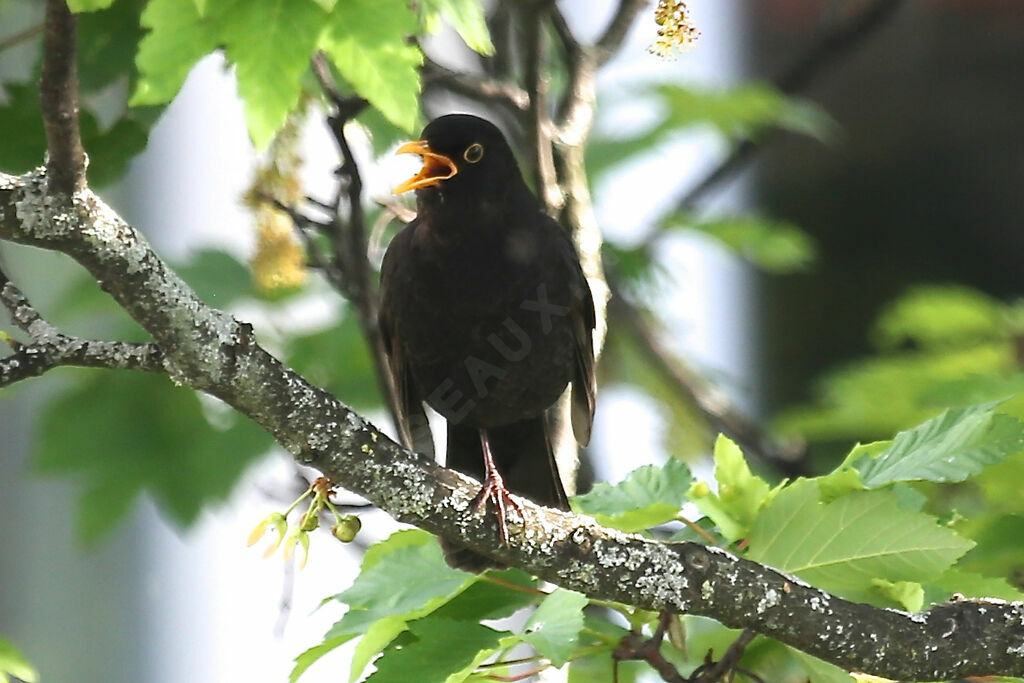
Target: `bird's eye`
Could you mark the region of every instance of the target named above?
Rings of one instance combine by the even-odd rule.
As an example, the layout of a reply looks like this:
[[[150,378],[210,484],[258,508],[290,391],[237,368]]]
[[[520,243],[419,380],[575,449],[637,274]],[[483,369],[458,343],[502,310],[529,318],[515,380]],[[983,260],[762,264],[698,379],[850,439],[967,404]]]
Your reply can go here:
[[[484,149],[482,145],[478,143],[473,143],[464,151],[463,158],[470,163],[478,163],[483,157],[484,153]]]

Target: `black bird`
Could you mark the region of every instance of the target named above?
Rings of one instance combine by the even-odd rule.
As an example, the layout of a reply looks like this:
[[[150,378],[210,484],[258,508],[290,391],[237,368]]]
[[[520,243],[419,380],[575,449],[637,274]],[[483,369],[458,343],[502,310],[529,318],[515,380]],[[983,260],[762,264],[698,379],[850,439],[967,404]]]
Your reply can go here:
[[[394,189],[395,194],[416,190],[418,216],[391,241],[382,264],[380,325],[399,397],[402,439],[417,451],[434,452],[423,406],[424,401],[447,420],[447,466],[485,482],[474,504],[478,510],[489,501],[495,505],[502,542],[508,544],[507,509],[516,507],[509,490],[542,505],[569,509],[552,450],[546,412],[572,382],[572,423],[577,442],[589,442],[595,399],[593,335],[595,315],[592,297],[573,245],[564,229],[548,215],[523,179],[507,141],[497,127],[476,116],[451,113],[427,124],[419,141],[402,144],[395,153],[421,154],[424,163],[419,173]],[[450,564],[478,572],[491,562],[466,549],[444,545]]]

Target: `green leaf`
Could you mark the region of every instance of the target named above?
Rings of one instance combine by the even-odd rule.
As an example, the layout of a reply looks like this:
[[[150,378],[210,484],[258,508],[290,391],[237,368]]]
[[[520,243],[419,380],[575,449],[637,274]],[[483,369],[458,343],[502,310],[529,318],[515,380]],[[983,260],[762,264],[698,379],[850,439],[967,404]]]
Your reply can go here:
[[[914,428],[897,434],[890,447],[875,457],[865,455],[852,462],[852,466],[859,472],[861,481],[869,488],[877,488],[895,482],[915,481],[958,482],[976,474],[986,467],[1000,462],[1024,449],[1024,423],[1008,415],[995,412],[995,404],[989,403],[980,405],[947,410],[940,415]]]
[[[986,576],[954,568],[948,570],[935,580],[929,583],[940,590],[941,598],[935,592],[928,595],[929,599],[934,602],[944,601],[955,593],[968,598],[988,598],[1012,601],[1019,601],[1024,600],[1024,592],[1010,585],[1005,579]]]
[[[143,30],[140,24],[140,16],[146,4],[144,0],[119,0],[107,9],[83,14],[77,18],[77,49],[76,62],[81,92],[97,91],[122,78],[126,78],[126,82],[133,83],[136,75],[135,58],[139,42],[143,35]]]
[[[545,598],[524,626],[521,633],[523,640],[529,643],[543,656],[549,659],[555,667],[563,667],[572,650],[579,643],[579,633],[584,625],[583,609],[588,605],[588,599],[585,595],[559,587]]]
[[[528,591],[517,590],[491,582],[486,576],[479,579],[434,612],[435,617],[473,622],[506,618],[537,601],[538,596]],[[538,581],[520,570],[511,569],[500,572],[491,572],[487,575],[529,589],[536,589]]]
[[[218,47],[220,42],[216,23],[211,11],[201,17],[193,0],[150,0],[141,17],[142,26],[150,30],[140,42],[136,63],[141,78],[129,102],[130,106],[164,104],[169,102],[175,97],[195,63]],[[218,12],[231,3],[217,3]]]
[[[913,612],[920,611],[923,607],[925,593],[921,583],[901,581],[894,582],[876,578],[871,581],[872,586],[880,596],[908,611]]]
[[[177,267],[176,271],[192,288],[199,298],[218,307],[222,308],[239,299],[251,295],[253,291],[251,274],[247,267],[225,251],[205,249],[190,255],[187,265]]]
[[[664,466],[647,465],[632,471],[621,483],[614,485],[599,482],[586,494],[574,497],[571,502],[573,509],[591,515],[602,524],[630,532],[650,528],[675,518],[686,499],[686,492],[692,481],[692,476],[687,465],[677,458],[670,458]]]
[[[284,123],[289,112],[297,108],[302,90],[302,76],[315,49],[327,17],[322,8],[311,0],[247,0],[233,4],[219,20],[219,36],[224,42],[227,55],[235,66],[239,94],[243,100],[249,132],[257,149],[264,148]]]
[[[194,391],[174,386],[164,377],[133,372],[92,373],[88,380],[50,403],[39,421],[37,469],[49,474],[74,474],[82,480],[85,488],[79,503],[79,537],[90,543],[111,530],[141,491],[150,494],[164,513],[173,521],[184,526],[193,523],[206,504],[225,499],[247,466],[270,447],[270,437],[253,423],[230,411],[220,417],[229,424],[221,429],[210,424]]]
[[[752,215],[723,217],[709,220],[698,220],[686,215],[670,217],[667,221],[668,227],[675,230],[686,229],[702,232],[716,239],[745,259],[769,272],[778,273],[787,273],[804,270],[812,263],[815,257],[815,245],[809,235],[791,222],[766,218]]]
[[[18,135],[8,135],[0,147],[0,168],[15,173],[23,173],[43,162],[46,146],[46,140],[39,113],[38,89],[33,86],[9,83],[5,85],[8,98],[7,104],[0,107],[0,130],[18,131]],[[120,177],[131,158],[145,147],[147,131],[141,124],[129,119],[119,119],[110,130],[101,131],[95,119],[88,111],[82,110],[80,114],[80,126],[83,145],[88,153],[90,161],[88,172],[90,183],[96,187],[101,187]]]
[[[872,332],[872,341],[881,349],[895,348],[910,341],[924,347],[934,347],[952,344],[959,345],[1003,339],[1007,336],[1005,320],[999,303],[982,292],[961,286],[940,286],[931,285],[912,288],[887,307],[879,317]]]
[[[482,4],[479,0],[423,0],[420,8],[427,31],[433,33],[438,30],[437,19],[442,18],[454,29],[470,48],[480,54],[489,56],[494,52]]]
[[[70,10],[75,13],[86,12],[91,12],[108,8],[115,0],[67,0],[67,4]]]
[[[330,638],[319,644],[308,649],[296,657],[294,666],[289,676],[289,683],[295,683],[311,666],[325,655],[341,646],[351,638],[342,635],[337,637]]]
[[[392,615],[401,616],[408,621],[428,614],[466,588],[476,578],[447,566],[436,542],[400,547],[385,555],[375,557],[369,567],[365,566],[351,587],[334,598],[351,606],[351,610],[328,631],[328,638],[340,635],[364,633],[374,621]]]
[[[809,676],[809,681],[816,683],[854,683],[854,679],[849,673],[838,667],[791,647],[785,646],[789,652]]]
[[[368,346],[353,310],[347,309],[340,321],[333,328],[289,340],[286,356],[288,363],[312,382],[345,399],[347,403],[357,409],[368,410],[380,407],[382,403]]]
[[[748,557],[799,577],[820,588],[856,599],[870,600],[874,595],[873,580],[924,582],[935,578],[972,547],[973,543],[938,525],[932,516],[899,507],[898,495],[890,491],[853,492],[826,504],[819,502],[817,486],[813,480],[798,480],[780,491],[763,509],[750,530]]]
[[[751,472],[740,448],[726,436],[719,434],[714,447],[715,475],[718,486],[717,494],[710,491],[706,484],[699,482],[691,487],[688,495],[700,511],[714,521],[724,537],[732,541],[746,537],[760,509],[777,493],[779,489],[772,490],[769,484]]]
[[[27,683],[36,683],[39,679],[38,671],[24,657],[13,644],[0,637],[0,683],[9,683],[11,675]]]
[[[393,0],[382,2],[375,0],[346,0],[336,4],[329,17],[327,30],[321,41],[321,46],[329,56],[343,78],[348,82],[392,123],[410,134],[414,133],[419,120],[419,104],[418,97],[421,87],[418,69],[422,62],[422,54],[405,40],[417,32],[416,16],[406,3]]]
[[[498,631],[479,624],[438,618],[431,616],[410,624],[410,629],[416,639],[403,647],[389,650],[375,662],[377,671],[365,680],[369,683],[408,683],[412,681],[439,681],[453,680],[448,677],[472,664],[480,651],[495,648],[506,632]],[[455,680],[463,680],[464,676]]]
[[[362,675],[366,667],[379,654],[399,635],[407,630],[407,620],[402,616],[389,616],[377,620],[370,625],[357,644],[351,660],[349,682],[355,683]]]
[[[1024,516],[1012,514],[995,516],[987,515],[978,519],[964,533],[978,544],[961,559],[957,566],[958,569],[994,576],[1010,577],[1024,569],[1024,551],[1019,540],[1024,537]],[[1020,478],[1012,479],[1007,489],[1013,489],[1019,497]]]

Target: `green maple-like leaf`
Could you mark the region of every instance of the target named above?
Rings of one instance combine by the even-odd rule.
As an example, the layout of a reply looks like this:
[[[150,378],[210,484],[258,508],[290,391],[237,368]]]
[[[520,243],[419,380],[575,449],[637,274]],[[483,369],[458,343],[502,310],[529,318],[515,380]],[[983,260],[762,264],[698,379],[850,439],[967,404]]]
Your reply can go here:
[[[686,464],[672,457],[664,466],[647,465],[636,469],[618,484],[596,483],[590,492],[573,498],[572,505],[575,510],[591,515],[602,524],[630,532],[649,528],[673,519],[678,515],[680,507],[686,502],[686,492],[692,482],[692,476]]]
[[[870,600],[877,597],[875,578],[892,582],[924,582],[939,576],[975,544],[940,526],[932,516],[901,508],[897,494],[891,491],[855,491],[828,503],[820,503],[817,484],[812,480],[800,480],[780,491],[758,516],[750,531],[748,557],[799,577],[820,588],[858,599]]]
[[[329,17],[326,31],[321,40],[321,46],[344,79],[350,84],[391,122],[408,133],[413,133],[418,126],[420,81],[418,69],[422,62],[422,55],[419,50],[405,42],[407,37],[415,34],[418,29],[416,16],[406,3],[395,0],[346,0],[336,3]]]
[[[240,415],[225,413],[230,426],[218,428],[209,423],[193,390],[173,386],[166,378],[142,373],[107,372],[97,375],[49,404],[41,420],[37,465],[42,472],[78,475],[86,487],[79,503],[79,537],[91,542],[110,530],[125,515],[137,494],[147,492],[170,519],[182,525],[193,523],[207,503],[225,499],[245,468],[270,446],[270,436]]]
[[[549,659],[555,667],[561,667],[568,659],[570,654],[579,642],[579,634],[585,624],[583,610],[588,603],[588,598],[580,593],[559,588],[548,595],[523,627],[522,638],[529,643],[543,656]]]

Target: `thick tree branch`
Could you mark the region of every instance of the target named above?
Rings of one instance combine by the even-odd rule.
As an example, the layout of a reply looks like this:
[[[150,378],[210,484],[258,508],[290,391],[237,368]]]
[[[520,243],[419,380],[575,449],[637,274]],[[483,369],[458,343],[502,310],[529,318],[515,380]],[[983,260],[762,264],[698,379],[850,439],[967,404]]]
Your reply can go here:
[[[1024,604],[970,599],[943,604],[917,615],[845,601],[765,566],[695,543],[667,544],[602,528],[589,518],[539,507],[520,499],[525,519],[515,524],[508,547],[502,547],[492,515],[475,516],[470,508],[480,484],[397,445],[330,394],[312,385],[268,354],[255,341],[250,327],[200,302],[186,284],[162,262],[139,235],[88,189],[77,194],[72,204],[53,202],[47,194],[45,175],[37,173],[21,177],[0,175],[0,238],[66,253],[88,269],[125,310],[152,335],[165,353],[164,365],[176,381],[221,398],[270,432],[298,461],[317,468],[334,483],[361,494],[392,515],[560,585],[597,598],[628,603],[645,609],[705,615],[734,628],[750,628],[845,668],[901,679],[931,680],[990,674],[1024,675]]]
[[[84,186],[86,161],[79,130],[77,72],[75,60],[76,50],[76,20],[63,0],[48,0],[45,24],[43,61],[40,84],[40,101],[47,142],[48,158],[47,162],[48,176],[53,192],[68,195]]]

